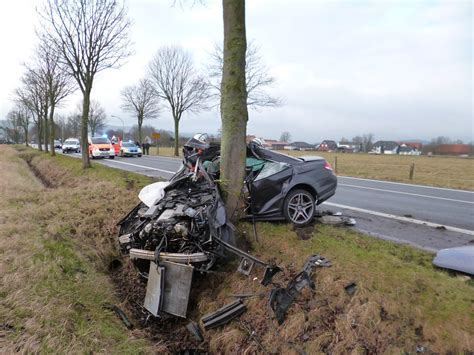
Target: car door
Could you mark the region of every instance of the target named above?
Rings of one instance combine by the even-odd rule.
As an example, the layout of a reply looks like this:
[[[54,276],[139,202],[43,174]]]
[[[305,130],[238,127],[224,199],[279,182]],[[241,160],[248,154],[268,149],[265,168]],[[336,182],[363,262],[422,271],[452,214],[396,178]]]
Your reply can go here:
[[[286,194],[286,186],[291,179],[293,172],[293,167],[287,163],[267,161],[251,185],[251,197],[255,214],[264,214],[276,212],[281,210],[284,198]]]

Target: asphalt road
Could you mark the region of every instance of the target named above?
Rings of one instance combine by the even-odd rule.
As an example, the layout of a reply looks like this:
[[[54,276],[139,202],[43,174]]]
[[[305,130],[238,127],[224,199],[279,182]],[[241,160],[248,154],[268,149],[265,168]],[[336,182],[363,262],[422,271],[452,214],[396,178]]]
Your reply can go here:
[[[339,176],[337,192],[330,200],[322,204],[322,208],[341,211],[346,215],[356,218],[357,222],[356,228],[365,233],[386,239],[409,244],[433,251],[444,248],[474,243],[474,192],[460,190],[448,189]],[[169,157],[145,156],[139,158],[123,158],[117,157],[113,160],[96,160],[105,165],[150,176],[167,178],[171,177],[180,166],[181,160]]]

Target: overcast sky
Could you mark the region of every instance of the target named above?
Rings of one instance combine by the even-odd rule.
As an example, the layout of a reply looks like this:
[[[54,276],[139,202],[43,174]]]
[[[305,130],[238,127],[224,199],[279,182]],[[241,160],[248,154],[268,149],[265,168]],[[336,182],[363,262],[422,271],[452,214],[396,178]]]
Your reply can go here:
[[[473,10],[471,1],[412,1],[353,0],[349,1],[305,1],[247,0],[247,38],[258,45],[265,63],[277,81],[270,91],[284,100],[283,107],[249,112],[248,133],[275,139],[284,131],[290,131],[293,141],[302,140],[314,143],[326,139],[351,138],[357,134],[373,133],[376,139],[428,139],[440,135],[467,141],[473,140]],[[184,7],[172,6],[174,0],[128,0],[129,15],[134,23],[131,32],[135,54],[119,69],[112,69],[102,72],[94,83],[92,97],[101,103],[109,116],[109,125],[121,125],[112,115],[122,116],[130,127],[136,121],[120,109],[120,92],[123,87],[134,84],[146,74],[147,65],[159,47],[165,45],[180,45],[192,52],[196,65],[204,70],[215,42],[222,42],[223,30],[221,1],[207,0],[205,6]],[[12,97],[23,71],[21,64],[30,60],[36,40],[34,29],[37,24],[35,7],[43,2],[34,0],[0,1],[0,31],[2,51],[0,57],[0,120],[13,108]],[[216,132],[220,126],[220,114],[215,110],[193,115],[185,115],[181,122],[181,132]],[[165,110],[159,118],[148,122],[158,128],[172,130],[173,124],[170,112]],[[66,115],[73,111],[81,97],[77,95],[69,100],[59,112]]]

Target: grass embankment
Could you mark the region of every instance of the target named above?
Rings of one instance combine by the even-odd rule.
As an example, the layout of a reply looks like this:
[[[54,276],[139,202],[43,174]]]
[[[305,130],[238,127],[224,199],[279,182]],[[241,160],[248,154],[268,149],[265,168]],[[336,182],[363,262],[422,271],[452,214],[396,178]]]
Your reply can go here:
[[[435,156],[431,157],[425,156],[381,155],[356,153],[356,154],[331,153],[315,151],[278,151],[280,152],[296,156],[311,155],[317,155],[322,156],[326,159],[335,167],[335,161],[337,156],[337,171],[338,175],[384,180],[459,189],[474,190],[474,159],[449,156]],[[159,147],[159,155],[166,156],[173,156],[174,152],[174,148],[164,147]],[[411,164],[415,164],[413,177],[413,181],[409,179]],[[150,149],[150,154],[157,155],[156,146]]]
[[[114,225],[136,202],[137,188],[149,180],[100,166],[83,173],[78,160],[67,157],[50,158],[35,152],[32,164],[54,187],[46,189],[33,177],[24,161],[10,148],[0,146],[0,191],[3,197],[0,201],[0,269],[2,276],[0,310],[1,327],[0,347],[6,351],[47,352],[147,352],[151,349],[144,336],[156,343],[153,350],[161,353],[186,349],[190,346],[215,353],[294,353],[303,350],[309,353],[326,352],[415,353],[417,346],[440,353],[474,350],[474,283],[432,267],[429,253],[364,236],[350,230],[319,225],[296,231],[284,223],[258,223],[259,243],[251,242],[252,253],[265,260],[273,260],[285,269],[274,277],[274,281],[285,285],[301,268],[308,255],[319,253],[332,260],[333,267],[315,271],[316,292],[304,289],[291,308],[284,324],[278,327],[267,304],[268,289],[258,284],[263,270],[256,268],[249,278],[235,272],[233,263],[207,276],[196,275],[189,314],[195,320],[231,301],[230,293],[265,293],[264,298],[254,297],[245,300],[249,310],[238,319],[221,328],[207,332],[205,343],[197,344],[183,328],[187,321],[168,320],[141,330],[127,331],[114,314],[102,307],[105,302],[119,304],[129,315],[137,313],[136,303],[143,303],[144,283],[137,283],[136,273],[130,267],[123,267],[120,290],[107,275],[110,263],[116,256],[116,231]],[[253,240],[251,224],[241,223],[237,230]],[[343,288],[351,282],[357,283],[357,291],[350,297]],[[113,287],[123,297],[118,300]],[[33,154],[29,150],[20,154]]]
[[[127,353],[152,350],[138,331],[129,332],[113,312],[103,307],[107,304],[120,304],[107,270],[116,255],[114,234],[116,220],[130,208],[130,204],[136,199],[136,187],[150,181],[145,178],[127,176],[122,172],[97,166],[86,172],[82,172],[79,160],[63,157],[50,158],[29,149],[19,154],[10,147],[0,146],[0,272],[2,276],[0,286],[0,347],[2,353],[24,352],[29,353]],[[50,188],[45,187],[29,168],[24,159],[29,160]]]

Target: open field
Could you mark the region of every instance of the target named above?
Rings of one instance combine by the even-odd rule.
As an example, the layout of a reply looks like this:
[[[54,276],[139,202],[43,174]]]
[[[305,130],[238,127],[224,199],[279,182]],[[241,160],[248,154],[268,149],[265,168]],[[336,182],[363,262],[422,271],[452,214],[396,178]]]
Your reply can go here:
[[[187,321],[166,319],[142,324],[136,296],[143,295],[143,285],[126,259],[119,256],[116,247],[116,222],[136,204],[138,190],[150,179],[95,164],[93,169],[83,172],[78,159],[62,156],[52,158],[24,147],[20,153],[7,146],[0,146],[0,254],[0,271],[2,275],[0,286],[0,348],[6,352],[113,353],[167,353],[191,348],[218,353],[297,353],[303,350],[310,354],[320,352],[415,353],[418,346],[426,351],[442,353],[474,351],[474,281],[432,267],[432,255],[409,247],[371,238],[347,229],[318,225],[295,231],[285,223],[257,223],[259,242],[254,241],[251,224],[239,223],[237,233],[245,235],[252,253],[265,260],[273,260],[285,269],[273,279],[283,285],[299,271],[308,255],[319,253],[334,262],[331,268],[318,270],[314,278],[316,291],[305,289],[291,308],[284,324],[279,327],[273,319],[266,296],[269,290],[254,280],[261,276],[261,269],[246,277],[235,272],[235,262],[221,266],[213,275],[196,275],[189,315],[193,320],[231,301],[230,293],[265,293],[265,297],[252,297],[245,300],[249,310],[237,320],[221,328],[206,332],[204,343],[196,343],[183,328]],[[116,304],[126,312],[137,327],[128,331],[112,312],[104,308],[105,303]],[[357,291],[350,297],[343,289],[350,281],[357,284]],[[40,179],[33,174],[25,160],[30,162]]]
[[[414,156],[390,155],[329,153],[316,151],[280,151],[286,154],[297,156],[310,155],[318,155],[324,157],[336,168],[336,158],[337,160],[337,174],[347,176],[402,182],[425,185],[469,190],[474,191],[474,159],[448,156]],[[169,156],[173,156],[174,148],[166,147],[160,147],[159,150],[160,155]],[[415,164],[414,169],[413,180],[409,180],[410,168],[412,164]],[[150,149],[150,153],[156,155],[156,146]]]

